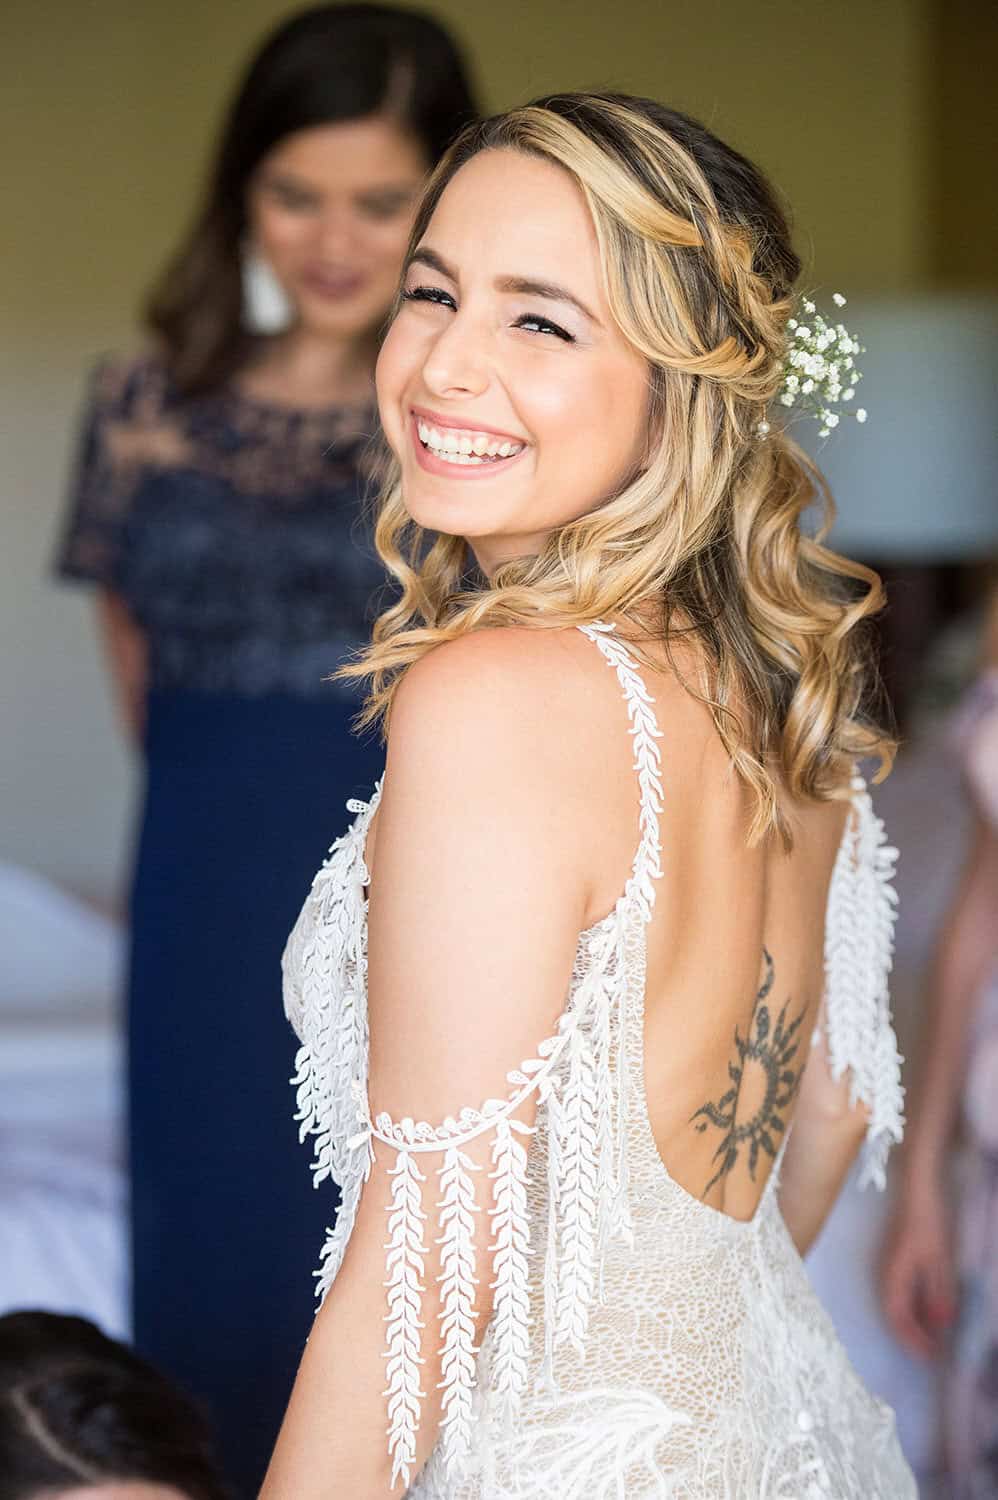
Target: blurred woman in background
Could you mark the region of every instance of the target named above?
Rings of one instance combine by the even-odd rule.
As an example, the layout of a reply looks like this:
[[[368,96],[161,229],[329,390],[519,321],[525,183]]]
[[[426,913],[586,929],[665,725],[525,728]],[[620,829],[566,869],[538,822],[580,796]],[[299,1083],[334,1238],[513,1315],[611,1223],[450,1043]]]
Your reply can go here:
[[[135,1337],[138,1348],[209,1403],[231,1471],[255,1494],[312,1314],[304,1262],[337,1212],[334,1189],[313,1196],[287,1107],[288,1038],[275,1001],[280,953],[302,887],[338,825],[343,802],[380,772],[381,750],[348,735],[357,700],[327,677],[367,632],[383,573],[361,525],[364,460],[375,425],[372,376],[379,334],[395,290],[419,185],[474,106],[460,53],[438,24],[415,12],[364,4],[313,7],[278,28],[253,61],[225,121],[201,211],[148,303],[151,347],[137,358],[108,360],[96,372],[60,566],[63,576],[95,582],[108,661],[125,724],[146,753],[147,781],[132,895],[128,1021]]]
[[[229,1493],[218,1470],[206,1421],[190,1400],[136,1355],[81,1318],[25,1310],[0,1318],[0,1500],[100,1500],[112,1491],[116,1500],[229,1500]]]
[[[993,1500],[998,1494],[998,593],[994,593],[985,631],[982,668],[956,717],[953,739],[975,817],[968,860],[936,950],[921,1086],[912,1111],[899,1198],[884,1267],[884,1305],[892,1327],[905,1346],[918,1355],[945,1358],[943,1417],[945,1500]],[[966,1147],[955,1218],[950,1205],[950,1149],[962,1114]]]

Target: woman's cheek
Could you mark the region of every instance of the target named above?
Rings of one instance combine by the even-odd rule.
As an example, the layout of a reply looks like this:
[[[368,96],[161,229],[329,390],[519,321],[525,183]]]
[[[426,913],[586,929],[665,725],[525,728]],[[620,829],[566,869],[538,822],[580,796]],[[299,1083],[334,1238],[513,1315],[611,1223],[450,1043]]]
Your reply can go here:
[[[598,438],[592,424],[598,420],[598,407],[587,398],[587,392],[574,380],[566,380],[564,369],[538,369],[536,365],[522,375],[513,388],[514,402],[530,430],[542,444],[545,436],[552,447],[564,452],[569,443],[573,449],[593,443]]]
[[[384,431],[391,447],[399,454],[402,437],[401,401],[403,393],[411,377],[414,361],[400,316],[396,318],[383,341],[375,372],[377,397]]]

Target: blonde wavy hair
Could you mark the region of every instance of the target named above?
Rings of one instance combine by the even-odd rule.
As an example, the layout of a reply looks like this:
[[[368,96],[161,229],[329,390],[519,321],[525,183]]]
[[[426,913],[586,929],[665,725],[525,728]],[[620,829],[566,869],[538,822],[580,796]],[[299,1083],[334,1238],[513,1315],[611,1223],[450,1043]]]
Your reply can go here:
[[[623,334],[648,360],[650,376],[648,465],[592,511],[555,529],[539,554],[504,563],[489,579],[470,577],[465,540],[416,527],[405,509],[397,464],[391,462],[378,511],[375,545],[401,592],[376,622],[371,643],[338,675],[371,679],[360,723],[387,722],[393,695],[405,670],[435,646],[473,631],[502,626],[561,628],[597,619],[618,620],[653,666],[644,642],[694,638],[702,666],[685,686],[708,705],[735,769],[755,795],[752,840],[772,830],[791,839],[781,797],[827,799],[844,795],[856,758],[879,756],[881,777],[889,768],[895,746],[870,709],[879,692],[870,664],[868,622],[884,601],[878,575],[821,545],[833,511],[823,477],[795,442],[776,427],[763,439],[758,428],[781,382],[794,283],[800,271],[784,214],[760,171],[696,122],[651,101],[615,95],[556,95],[476,124],[460,136],[432,175],[417,214],[409,253],[419,244],[445,187],[464,163],[484,149],[512,150],[550,161],[569,173],[583,193],[594,223],[608,303]],[[801,530],[801,515],[816,502],[826,518],[817,538]]]

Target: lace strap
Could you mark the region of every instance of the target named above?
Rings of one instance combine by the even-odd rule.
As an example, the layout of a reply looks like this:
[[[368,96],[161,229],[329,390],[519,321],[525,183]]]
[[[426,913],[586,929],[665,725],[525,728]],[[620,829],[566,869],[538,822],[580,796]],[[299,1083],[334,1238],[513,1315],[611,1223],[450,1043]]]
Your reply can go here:
[[[889,1147],[903,1138],[903,1089],[901,1083],[901,1062],[891,1018],[888,979],[892,967],[897,900],[893,882],[898,850],[888,845],[883,822],[876,816],[864,779],[858,773],[853,777],[851,809],[833,872],[829,893],[825,938],[826,1024],[831,1071],[836,1079],[851,1073],[851,1102],[864,1102],[870,1113],[860,1182],[884,1187]]]
[[[632,653],[614,632],[615,626],[599,620],[577,628],[596,645],[616,674],[626,702],[635,755],[634,766],[638,779],[640,799],[640,837],[625,895],[636,902],[645,920],[650,920],[654,897],[653,880],[661,876],[661,846],[659,820],[662,810],[661,754],[657,741],[663,736],[654,711],[654,700],[648,690]]]

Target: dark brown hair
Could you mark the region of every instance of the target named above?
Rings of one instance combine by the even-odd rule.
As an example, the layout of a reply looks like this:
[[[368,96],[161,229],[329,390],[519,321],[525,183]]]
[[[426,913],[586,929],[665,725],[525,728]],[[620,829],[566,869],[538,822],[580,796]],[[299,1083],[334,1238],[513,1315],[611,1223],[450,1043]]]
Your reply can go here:
[[[23,1311],[0,1317],[0,1500],[32,1500],[41,1493],[115,1481],[141,1480],[171,1486],[190,1500],[232,1500],[214,1460],[208,1425],[191,1400],[125,1346],[109,1338],[84,1319],[39,1311]]]
[[[282,25],[262,44],[237,91],[221,131],[206,191],[191,230],[152,291],[146,310],[146,324],[158,338],[177,386],[185,394],[216,387],[229,379],[246,357],[247,338],[241,326],[242,295],[240,253],[245,227],[248,180],[259,163],[280,141],[303,129],[367,117],[387,109],[422,143],[431,166],[437,162],[452,139],[476,113],[464,62],[454,42],[437,22],[420,13],[374,3],[310,7]]]

